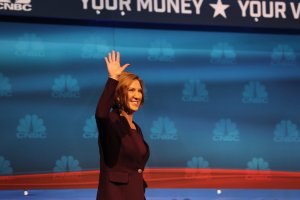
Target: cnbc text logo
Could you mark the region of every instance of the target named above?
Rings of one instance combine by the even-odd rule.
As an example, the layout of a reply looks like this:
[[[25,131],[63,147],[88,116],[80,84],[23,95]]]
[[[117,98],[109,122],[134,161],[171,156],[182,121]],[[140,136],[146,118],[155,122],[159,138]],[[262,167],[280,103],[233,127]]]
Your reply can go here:
[[[10,165],[10,161],[6,160],[3,156],[0,156],[0,175],[9,175],[13,173],[13,170],[11,166]]]
[[[246,180],[247,180],[266,181],[271,180],[271,175],[270,170],[269,163],[262,158],[261,157],[257,158],[253,157],[252,160],[247,163],[247,171]]]
[[[239,135],[239,131],[237,128],[236,124],[230,119],[222,119],[217,122],[213,131],[213,141],[223,141],[234,142],[238,142],[240,139]]]
[[[31,139],[44,139],[47,137],[46,132],[46,128],[44,124],[44,120],[39,117],[35,114],[29,115],[31,114],[27,114],[23,119],[22,117],[19,121],[19,124],[17,128],[17,138],[20,139],[28,138]]]
[[[97,59],[106,55],[107,52],[109,52],[110,48],[107,43],[108,42],[103,39],[104,38],[106,37],[94,36],[92,36],[86,40],[82,48],[82,50],[81,57],[84,59]]]
[[[9,97],[12,95],[11,92],[12,94],[11,90],[11,86],[9,78],[5,76],[1,73],[0,74],[0,97]]]
[[[14,54],[17,56],[32,57],[37,57],[35,58],[41,57],[45,57],[45,46],[42,40],[37,34],[31,33],[26,33],[24,34],[19,39],[18,37],[18,42],[16,43],[15,50]]]
[[[247,103],[268,103],[268,94],[266,90],[266,87],[263,85],[258,81],[252,81],[245,85],[243,95],[242,102],[246,104]]]
[[[14,0],[16,1],[8,0],[0,0],[0,10],[4,10],[17,11],[23,11],[27,12],[32,10],[31,0]]]
[[[212,178],[211,171],[211,169],[209,169],[209,162],[202,157],[201,156],[197,157],[198,156],[194,156],[192,159],[187,162],[187,167],[185,170],[185,179],[201,179],[201,181],[207,180]]]
[[[300,137],[298,129],[296,124],[289,120],[281,120],[276,126],[274,133],[274,136],[273,141],[276,142],[288,142],[286,143],[293,142],[300,142]]]
[[[159,117],[158,119],[154,121],[151,129],[151,133],[150,138],[153,140],[177,140],[178,138],[177,134],[177,130],[173,121],[172,121],[167,117]]]
[[[80,88],[77,79],[74,78],[70,75],[60,75],[59,77],[54,80],[54,83],[52,87],[52,97],[57,98],[79,98],[80,96]]]
[[[236,53],[234,48],[229,44],[225,42],[226,43],[219,43],[215,45],[214,46],[211,52],[211,58],[210,62],[213,64],[234,64],[236,61]]]
[[[74,158],[74,157],[70,155],[71,156],[61,156],[61,159],[57,160],[54,167],[53,172],[70,172],[81,171],[81,166],[80,168],[79,161],[75,159]]]
[[[175,59],[175,52],[173,46],[172,48],[172,44],[165,40],[157,40],[153,42],[152,41],[151,46],[148,51],[148,59],[149,61],[168,62],[173,62]]]
[[[93,116],[89,117],[91,118],[86,119],[86,122],[84,127],[83,130],[84,131],[83,138],[86,139],[96,138],[97,140],[98,136],[97,126],[96,124],[95,117]]]
[[[271,57],[271,64],[274,65],[295,65],[296,63],[296,53],[294,49],[289,45],[284,44],[280,44],[273,48],[273,49]]]
[[[208,102],[208,91],[207,91],[205,83],[204,83],[199,80],[190,80],[186,82],[184,86],[184,90],[182,91],[183,97],[182,95],[182,100],[185,102]]]

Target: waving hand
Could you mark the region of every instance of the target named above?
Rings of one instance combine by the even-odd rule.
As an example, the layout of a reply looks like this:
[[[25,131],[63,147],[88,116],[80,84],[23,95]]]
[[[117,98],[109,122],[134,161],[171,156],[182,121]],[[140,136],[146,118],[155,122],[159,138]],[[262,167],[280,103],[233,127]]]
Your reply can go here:
[[[113,51],[109,53],[107,57],[105,57],[105,61],[107,66],[108,73],[110,78],[116,79],[117,81],[120,75],[130,64],[126,64],[122,66],[120,64],[120,53],[113,50]]]

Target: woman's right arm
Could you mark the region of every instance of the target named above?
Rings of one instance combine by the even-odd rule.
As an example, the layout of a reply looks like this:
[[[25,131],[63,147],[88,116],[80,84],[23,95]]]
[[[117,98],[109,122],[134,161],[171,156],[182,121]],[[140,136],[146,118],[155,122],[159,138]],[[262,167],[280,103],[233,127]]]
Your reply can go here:
[[[115,51],[113,51],[107,55],[109,56],[104,58],[106,59],[105,60],[108,72],[109,78],[106,83],[105,87],[99,100],[98,103],[96,110],[96,117],[101,118],[99,119],[107,118],[109,114],[111,105],[112,105],[114,98],[114,93],[118,83],[118,79],[120,75],[129,65],[130,64],[126,64],[122,66],[120,66],[120,54],[119,52],[115,53]]]
[[[110,78],[109,78],[106,83],[103,91],[98,102],[96,110],[96,117],[103,119],[108,117],[110,110],[112,104],[114,99],[114,93],[116,86],[117,88],[118,81],[114,79]]]

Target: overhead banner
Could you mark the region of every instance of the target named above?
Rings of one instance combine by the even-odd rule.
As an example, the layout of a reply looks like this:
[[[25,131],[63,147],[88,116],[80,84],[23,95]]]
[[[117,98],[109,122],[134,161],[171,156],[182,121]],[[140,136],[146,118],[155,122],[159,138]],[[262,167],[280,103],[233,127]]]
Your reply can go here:
[[[299,30],[300,4],[299,0],[276,0],[272,1],[260,0],[169,0],[50,0],[46,1],[30,0],[0,0],[0,16],[20,16],[20,20],[24,20],[23,16],[60,20],[89,20],[101,22],[137,23],[148,24],[191,25],[200,26],[261,28]]]

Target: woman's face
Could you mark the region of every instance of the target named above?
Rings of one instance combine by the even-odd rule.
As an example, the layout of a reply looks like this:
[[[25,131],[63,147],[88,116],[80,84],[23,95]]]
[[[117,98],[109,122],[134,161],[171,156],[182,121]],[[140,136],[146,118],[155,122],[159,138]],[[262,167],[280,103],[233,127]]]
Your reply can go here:
[[[138,80],[134,80],[129,86],[127,94],[127,105],[130,110],[134,112],[138,110],[140,106],[142,99],[142,88],[140,82]]]

